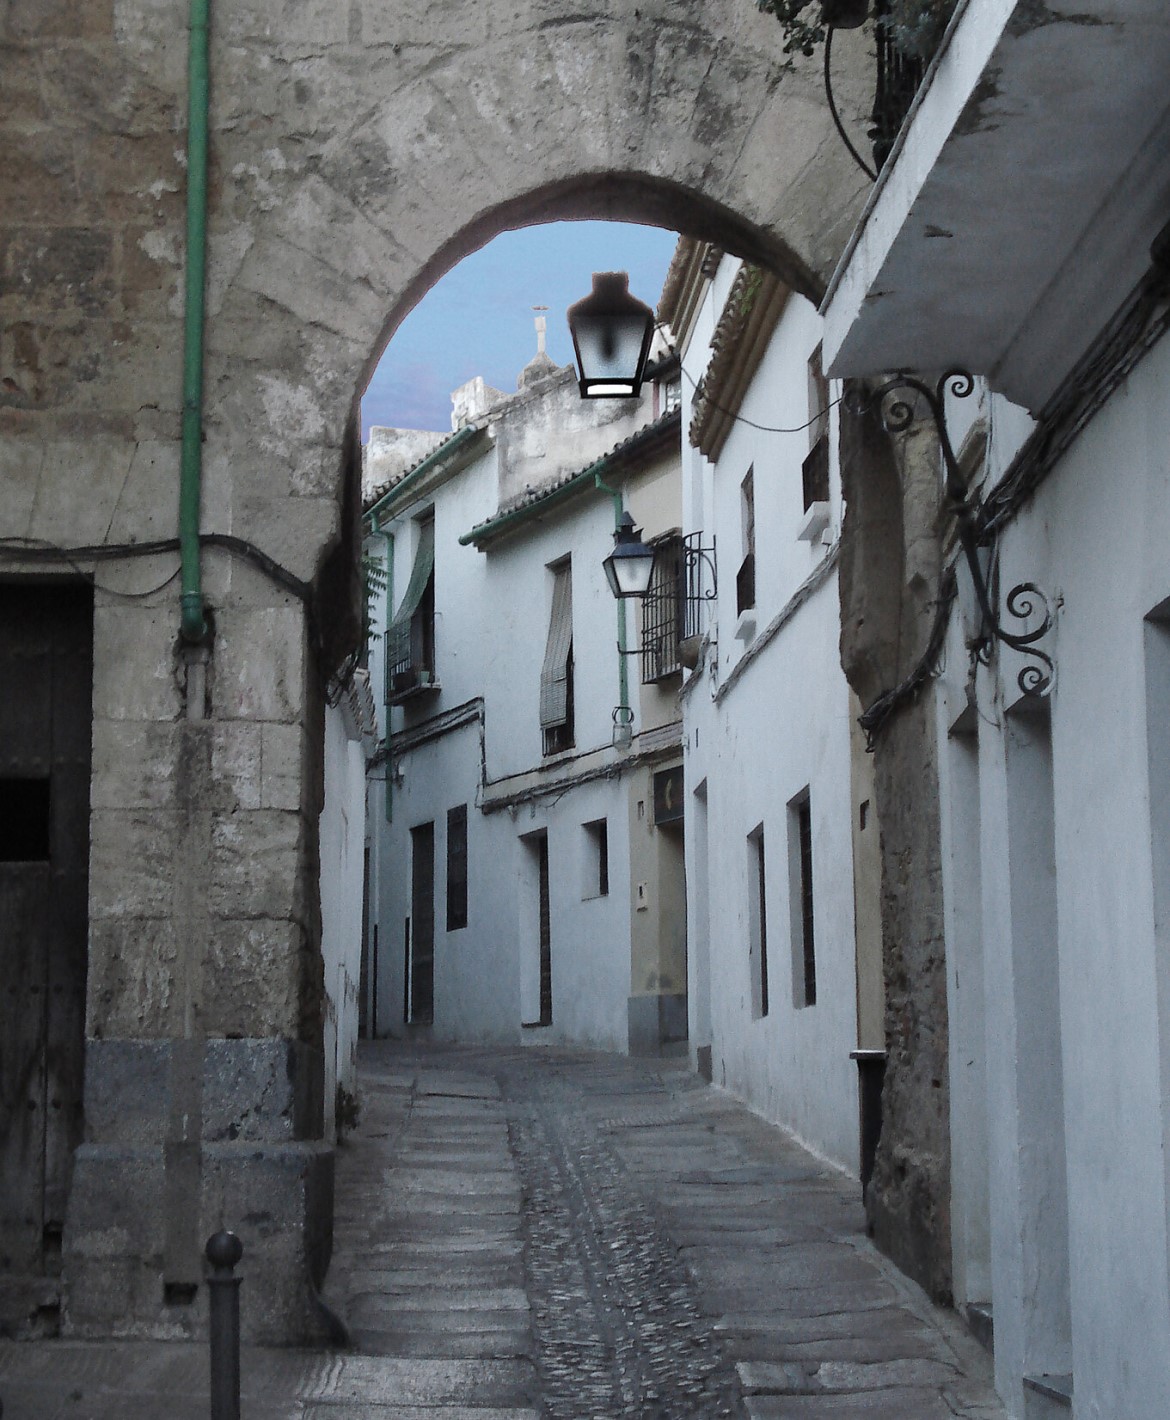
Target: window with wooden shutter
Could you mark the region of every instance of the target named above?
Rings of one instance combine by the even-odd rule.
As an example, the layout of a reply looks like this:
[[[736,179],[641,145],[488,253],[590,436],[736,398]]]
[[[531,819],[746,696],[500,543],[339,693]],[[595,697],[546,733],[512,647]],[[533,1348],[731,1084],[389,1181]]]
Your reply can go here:
[[[543,735],[543,748],[546,755],[560,752],[573,746],[573,642],[572,617],[571,563],[567,560],[553,568],[554,584],[548,636],[540,683],[540,722]]]
[[[434,612],[434,518],[419,524],[419,539],[407,590],[386,633],[386,704],[396,704],[418,693],[438,689],[435,671]]]

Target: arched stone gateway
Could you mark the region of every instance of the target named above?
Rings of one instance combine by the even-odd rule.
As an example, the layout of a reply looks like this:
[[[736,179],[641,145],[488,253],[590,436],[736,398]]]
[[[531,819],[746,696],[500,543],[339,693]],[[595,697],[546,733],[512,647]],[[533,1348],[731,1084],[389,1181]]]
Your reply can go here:
[[[85,1141],[76,1152],[64,1237],[65,1323],[76,1334],[197,1328],[201,1242],[225,1222],[252,1240],[248,1324],[253,1335],[289,1340],[314,1332],[311,1286],[328,1260],[332,1159],[320,1136],[319,909],[315,898],[323,678],[352,637],[354,500],[352,418],[358,393],[398,321],[445,269],[505,228],[559,217],[627,217],[685,230],[771,266],[815,299],[856,219],[867,186],[833,132],[815,66],[785,70],[777,25],[749,0],[594,0],[572,8],[552,0],[221,0],[212,7],[209,259],[201,529],[248,544],[204,546],[204,590],[215,628],[209,651],[180,656],[174,550],[132,557],[128,545],[175,537],[182,386],[187,0],[48,0],[4,7],[4,167],[0,174],[0,535],[9,540],[0,574],[96,573],[85,1051]],[[837,101],[857,125],[869,98],[863,39],[840,46]]]

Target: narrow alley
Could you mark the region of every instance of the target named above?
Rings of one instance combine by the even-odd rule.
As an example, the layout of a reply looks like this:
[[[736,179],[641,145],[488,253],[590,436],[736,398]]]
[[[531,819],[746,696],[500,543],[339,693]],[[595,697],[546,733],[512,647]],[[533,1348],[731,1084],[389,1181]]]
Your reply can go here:
[[[242,1363],[243,1420],[462,1420],[710,1419],[723,1415],[765,1420],[859,1416],[899,1420],[999,1420],[988,1359],[952,1318],[936,1309],[867,1243],[856,1185],[677,1063],[578,1052],[437,1048],[378,1042],[363,1045],[360,1124],[339,1152],[336,1238],[326,1299],[346,1319],[352,1347],[334,1353],[247,1348]],[[193,1420],[207,1416],[205,1347],[139,1341],[0,1343],[0,1390],[5,1420]],[[248,1258],[244,1258],[242,1307],[248,1306]]]

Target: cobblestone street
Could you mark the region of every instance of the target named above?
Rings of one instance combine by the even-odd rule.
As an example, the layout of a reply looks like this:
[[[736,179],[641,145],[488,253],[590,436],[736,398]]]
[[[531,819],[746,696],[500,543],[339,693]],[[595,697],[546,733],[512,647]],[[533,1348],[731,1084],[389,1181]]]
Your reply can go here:
[[[596,1417],[696,1420],[725,1416],[770,1420],[858,1416],[886,1420],[999,1420],[986,1357],[952,1318],[931,1307],[866,1241],[856,1187],[680,1065],[557,1051],[448,1050],[381,1043],[364,1046],[361,1126],[339,1153],[337,1231],[327,1299],[345,1318],[354,1348],[332,1354],[248,1350],[243,1361],[244,1420],[349,1420],[368,1415],[415,1420],[592,1420]],[[206,1416],[204,1348],[156,1343],[81,1343],[0,1344],[0,1390],[6,1420]]]

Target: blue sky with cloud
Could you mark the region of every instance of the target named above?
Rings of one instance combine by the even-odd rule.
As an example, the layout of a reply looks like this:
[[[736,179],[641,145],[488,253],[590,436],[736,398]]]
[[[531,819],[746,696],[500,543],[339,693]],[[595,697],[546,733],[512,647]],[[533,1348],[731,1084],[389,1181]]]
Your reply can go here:
[[[677,238],[673,232],[621,223],[589,221],[554,223],[505,233],[462,261],[437,283],[400,325],[370,381],[362,402],[363,440],[372,425],[443,430],[450,428],[450,392],[477,374],[500,390],[514,391],[519,372],[536,352],[533,306],[548,305],[548,352],[557,363],[570,364],[573,349],[564,316],[569,305],[590,292],[593,271],[627,270],[631,292],[655,307]]]

